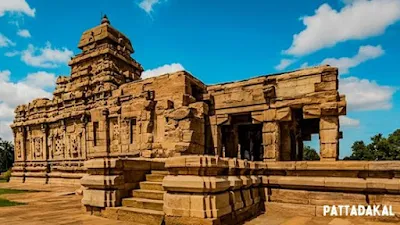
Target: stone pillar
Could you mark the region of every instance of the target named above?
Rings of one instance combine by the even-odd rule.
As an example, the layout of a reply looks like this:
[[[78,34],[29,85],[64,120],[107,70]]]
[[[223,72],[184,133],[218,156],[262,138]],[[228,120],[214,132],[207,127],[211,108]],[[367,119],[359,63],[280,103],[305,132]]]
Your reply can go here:
[[[25,182],[25,169],[26,165],[25,150],[25,141],[26,137],[25,128],[23,127],[15,127],[17,128],[13,128],[14,137],[15,153],[14,158],[15,162],[13,164],[12,171],[12,175],[10,179],[10,182],[22,183]],[[17,156],[20,155],[20,157]]]
[[[48,147],[47,141],[48,131],[47,127],[48,128],[47,124],[42,124],[41,126],[41,130],[43,134],[42,149],[43,149],[42,158],[42,159],[46,161],[47,164],[48,162],[48,149],[47,145]]]
[[[339,156],[339,120],[338,116],[322,116],[320,119],[320,129],[319,133],[320,145],[320,156],[321,160],[337,160]]]
[[[81,119],[82,125],[81,124],[82,132],[82,138],[81,143],[84,143],[81,146],[82,149],[81,150],[82,157],[83,159],[87,159],[88,145],[87,147],[88,137],[87,139],[88,134],[87,131],[88,131],[87,127],[88,121],[88,119],[86,115],[83,115]]]
[[[280,127],[281,138],[280,141],[280,160],[283,161],[290,161],[291,159],[291,153],[292,149],[291,148],[292,142],[290,134],[290,130],[289,123],[282,123]]]
[[[217,117],[215,116],[211,116],[210,119],[210,123],[212,136],[214,151],[215,156],[221,156],[222,154],[222,135],[221,128],[217,123]]]
[[[48,130],[48,125],[46,124],[41,124],[42,138],[42,151],[41,158],[44,162],[44,166],[46,167],[45,172],[45,183],[47,184],[49,180],[49,174],[51,170],[50,165],[48,161],[48,146],[47,142]]]
[[[264,161],[279,161],[280,159],[280,151],[279,153],[280,145],[280,130],[279,123],[275,121],[270,121],[272,122],[264,122],[262,131],[263,133],[263,148],[264,152],[263,157],[264,157]]]

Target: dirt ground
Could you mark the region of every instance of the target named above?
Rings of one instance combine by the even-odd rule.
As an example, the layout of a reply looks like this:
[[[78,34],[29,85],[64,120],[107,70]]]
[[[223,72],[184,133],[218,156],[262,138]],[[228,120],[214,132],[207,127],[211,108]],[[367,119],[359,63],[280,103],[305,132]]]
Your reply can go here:
[[[0,183],[0,188],[32,190],[39,190],[39,192],[30,192],[15,194],[5,194],[0,197],[13,201],[27,203],[24,205],[5,207],[0,207],[0,224],[5,225],[48,225],[66,225],[70,224],[79,225],[114,225],[134,224],[126,222],[117,221],[89,215],[82,210],[81,203],[81,196],[75,195],[75,191],[78,187],[70,187],[49,185],[33,184],[20,184]],[[249,225],[340,225],[356,225],[360,224],[373,225],[392,225],[395,223],[372,221],[367,221],[362,218],[345,218],[313,217],[289,215],[284,212],[269,212],[249,221],[244,224]]]

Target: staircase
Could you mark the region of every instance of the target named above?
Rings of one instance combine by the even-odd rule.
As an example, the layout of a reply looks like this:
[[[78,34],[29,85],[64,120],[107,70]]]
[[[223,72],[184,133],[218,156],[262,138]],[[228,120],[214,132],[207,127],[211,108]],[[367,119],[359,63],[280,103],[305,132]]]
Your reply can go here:
[[[151,171],[151,174],[146,174],[146,181],[140,182],[140,189],[132,190],[132,197],[122,199],[122,206],[109,209],[114,211],[113,213],[114,215],[110,217],[115,219],[145,224],[154,225],[161,225],[164,219],[163,204],[164,191],[162,185],[162,179],[169,173],[166,171],[158,171],[154,170],[156,171]]]

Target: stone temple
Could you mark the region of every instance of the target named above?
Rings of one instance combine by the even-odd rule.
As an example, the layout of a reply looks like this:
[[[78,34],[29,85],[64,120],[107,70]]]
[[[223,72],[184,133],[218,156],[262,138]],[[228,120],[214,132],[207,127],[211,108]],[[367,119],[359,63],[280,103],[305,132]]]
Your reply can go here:
[[[346,114],[345,96],[338,93],[338,69],[330,66],[313,67],[286,73],[260,76],[241,81],[211,85],[205,84],[186,71],[177,72],[141,80],[142,65],[130,56],[135,52],[129,39],[111,25],[105,16],[100,25],[86,31],[82,35],[78,45],[82,52],[72,58],[69,63],[71,75],[58,77],[53,99],[37,99],[25,105],[17,106],[13,128],[15,143],[15,158],[11,182],[33,182],[47,184],[82,185],[83,193],[82,204],[87,212],[115,219],[141,222],[145,224],[216,224],[235,224],[258,214],[266,207],[280,207],[279,203],[285,203],[297,211],[301,210],[306,206],[312,209],[308,211],[317,215],[321,206],[318,196],[334,201],[339,194],[350,201],[366,201],[364,196],[376,189],[369,190],[368,181],[394,194],[400,191],[399,173],[381,174],[400,169],[369,162],[336,162],[339,154],[339,140],[341,136],[338,117]],[[303,141],[311,140],[313,134],[319,134],[321,162],[302,162],[303,150]],[[373,174],[367,170],[381,171]],[[375,184],[371,179],[380,179]]]

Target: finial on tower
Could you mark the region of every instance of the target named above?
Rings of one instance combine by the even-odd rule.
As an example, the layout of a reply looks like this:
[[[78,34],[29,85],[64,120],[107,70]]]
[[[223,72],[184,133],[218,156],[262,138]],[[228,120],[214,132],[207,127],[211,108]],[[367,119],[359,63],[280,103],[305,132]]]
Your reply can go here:
[[[106,24],[110,25],[110,22],[107,16],[108,15],[104,15],[101,21],[101,24]]]

